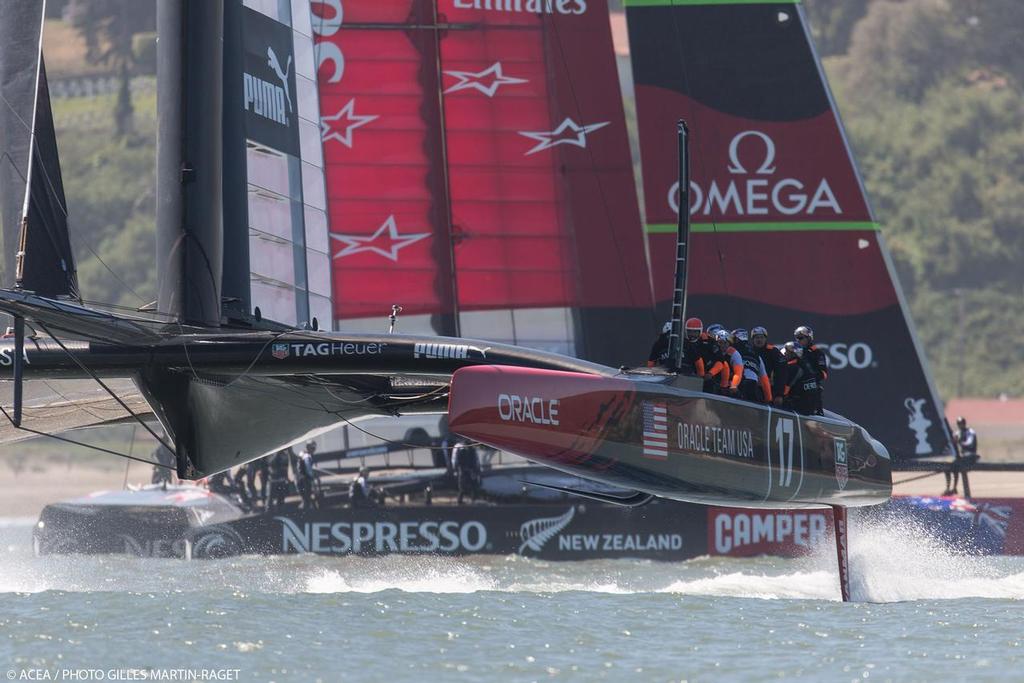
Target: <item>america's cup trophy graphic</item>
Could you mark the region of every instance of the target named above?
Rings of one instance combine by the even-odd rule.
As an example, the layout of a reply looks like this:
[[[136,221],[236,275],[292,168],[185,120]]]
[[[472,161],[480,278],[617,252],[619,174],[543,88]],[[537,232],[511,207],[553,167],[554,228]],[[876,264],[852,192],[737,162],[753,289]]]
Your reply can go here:
[[[909,414],[908,426],[915,434],[917,441],[915,451],[915,455],[925,455],[931,453],[932,451],[927,438],[928,429],[933,423],[923,415],[922,407],[927,400],[923,398],[916,399],[912,398],[907,398],[904,402]]]

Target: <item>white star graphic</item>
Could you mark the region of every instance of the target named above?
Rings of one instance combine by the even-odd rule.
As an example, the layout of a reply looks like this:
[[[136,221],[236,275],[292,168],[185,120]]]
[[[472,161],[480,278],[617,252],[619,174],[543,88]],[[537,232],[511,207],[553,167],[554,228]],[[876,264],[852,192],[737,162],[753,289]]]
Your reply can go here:
[[[354,113],[354,107],[355,99],[353,98],[336,114],[332,116],[321,117],[320,128],[323,143],[334,138],[350,149],[353,145],[352,134],[355,129],[365,125],[378,118],[378,115],[358,115]]]
[[[444,95],[468,89],[474,89],[492,98],[500,86],[507,84],[517,84],[528,83],[527,79],[504,76],[500,62],[495,62],[492,66],[480,72],[456,71],[443,71],[446,75],[456,78],[458,82],[446,89]],[[493,77],[489,84],[485,84],[484,79],[489,76]]]
[[[332,256],[336,259],[362,252],[373,252],[397,262],[398,258],[398,251],[404,247],[430,236],[430,233],[422,233],[399,235],[394,215],[390,215],[374,234],[369,236],[330,234],[330,238],[339,241],[346,245],[343,249]],[[377,246],[378,242],[382,243],[386,246]]]
[[[586,148],[586,136],[590,133],[608,125],[611,122],[602,122],[581,126],[576,123],[570,118],[566,118],[554,131],[546,132],[527,132],[521,131],[517,133],[540,142],[523,155],[527,155],[562,144],[574,145],[582,148]],[[568,128],[575,136],[560,137]]]

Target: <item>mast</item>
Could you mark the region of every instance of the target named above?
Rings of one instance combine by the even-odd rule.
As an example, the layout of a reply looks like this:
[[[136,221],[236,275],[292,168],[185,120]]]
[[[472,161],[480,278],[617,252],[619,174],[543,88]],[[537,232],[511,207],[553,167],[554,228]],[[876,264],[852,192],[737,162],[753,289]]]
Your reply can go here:
[[[690,225],[689,204],[689,132],[686,122],[680,118],[677,122],[678,150],[678,160],[679,206],[677,225],[677,235],[674,292],[671,321],[672,325],[669,349],[672,369],[677,373],[681,371],[683,358],[682,339],[682,328],[686,312],[687,252]]]
[[[223,267],[223,153],[222,140],[224,0],[167,0],[157,5],[158,47],[157,241],[158,309],[184,322],[210,327],[221,325],[221,283]]]

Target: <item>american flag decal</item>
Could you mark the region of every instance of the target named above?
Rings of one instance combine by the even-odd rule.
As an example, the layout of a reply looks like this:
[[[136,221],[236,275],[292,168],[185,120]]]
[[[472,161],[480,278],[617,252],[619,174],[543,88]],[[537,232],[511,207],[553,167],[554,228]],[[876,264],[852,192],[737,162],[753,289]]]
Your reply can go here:
[[[648,401],[643,401],[643,455],[648,457],[661,458],[668,458],[668,441],[667,410],[664,403]]]

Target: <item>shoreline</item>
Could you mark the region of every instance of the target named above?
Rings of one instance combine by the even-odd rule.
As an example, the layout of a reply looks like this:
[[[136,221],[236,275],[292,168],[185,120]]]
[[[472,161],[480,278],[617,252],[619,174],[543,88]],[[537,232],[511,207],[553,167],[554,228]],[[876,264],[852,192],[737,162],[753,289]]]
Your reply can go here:
[[[40,511],[48,504],[83,496],[99,491],[120,490],[126,485],[148,484],[150,480],[150,467],[140,464],[115,469],[70,463],[65,465],[52,464],[16,472],[0,459],[0,488],[4,493],[0,498],[0,519],[38,518]],[[1024,472],[1002,472],[978,471],[969,474],[973,498],[1024,498]],[[942,473],[926,474],[911,472],[896,472],[894,478],[893,495],[939,496],[945,488],[945,480]],[[959,490],[963,493],[962,483]]]

